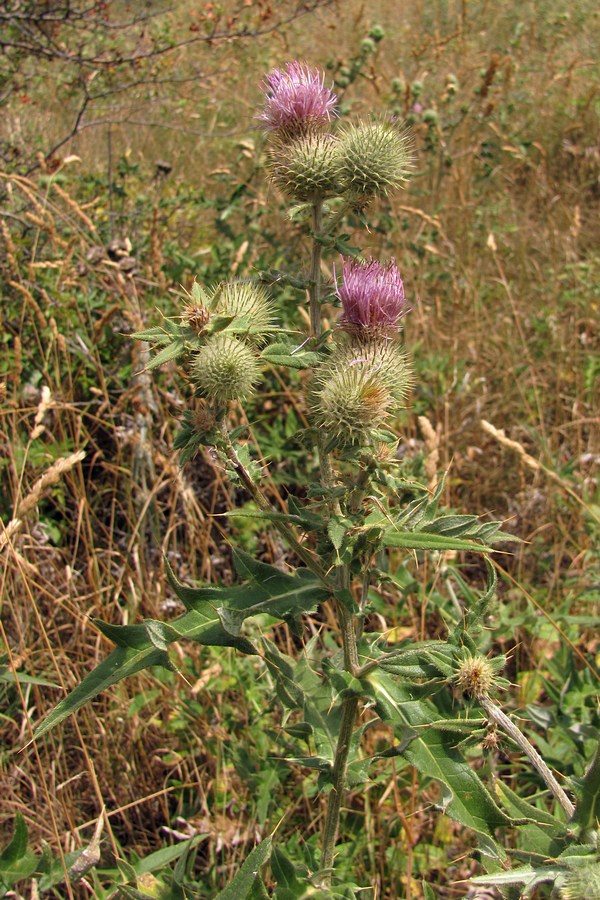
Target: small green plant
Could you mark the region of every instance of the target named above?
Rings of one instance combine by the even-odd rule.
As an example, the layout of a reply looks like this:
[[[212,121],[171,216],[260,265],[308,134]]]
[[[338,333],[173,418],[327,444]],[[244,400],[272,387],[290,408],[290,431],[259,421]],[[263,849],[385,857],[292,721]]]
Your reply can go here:
[[[231,280],[210,289],[195,283],[179,314],[135,335],[158,350],[147,367],[150,371],[175,359],[185,364],[195,396],[176,441],[185,461],[205,447],[218,457],[232,484],[245,492],[244,505],[229,514],[270,528],[285,548],[280,565],[271,565],[241,546],[233,549],[236,584],[188,586],[166,562],[169,584],[186,611],[177,618],[120,626],[96,622],[115,648],[37,727],[38,739],[105,689],[151,666],[174,667],[168,648],[175,642],[190,641],[216,648],[230,648],[258,664],[271,690],[274,722],[280,732],[282,756],[261,782],[254,771],[255,784],[264,792],[278,781],[281,763],[304,768],[311,793],[322,798],[324,812],[318,837],[280,836],[278,829],[258,843],[218,898],[368,897],[368,886],[357,884],[348,847],[338,840],[349,787],[356,791],[368,781],[371,767],[402,756],[427,780],[441,785],[440,808],[471,832],[487,874],[478,881],[512,889],[549,883],[565,898],[592,896],[598,868],[597,821],[600,805],[600,751],[582,776],[564,785],[502,706],[504,657],[490,653],[485,628],[495,597],[496,573],[488,557],[505,538],[500,523],[442,510],[443,480],[432,490],[407,477],[397,457],[393,427],[414,377],[402,339],[402,320],[412,307],[395,260],[362,259],[342,229],[349,214],[365,222],[370,202],[402,186],[411,169],[410,142],[398,124],[380,119],[334,127],[335,96],[321,73],[295,62],[266,76],[261,119],[269,135],[268,155],[270,176],[294,205],[293,214],[311,240],[306,275],[270,269],[255,280]],[[457,577],[459,615],[449,616],[444,639],[411,642],[372,628],[371,611],[382,608],[381,587],[393,585],[393,603],[403,603],[401,578],[391,579],[385,568],[390,550],[418,557],[464,552],[484,557],[488,586],[479,594]],[[264,478],[263,455],[250,440],[246,424],[231,426],[232,413],[258,392],[263,370],[303,371],[305,427],[295,437],[304,449],[305,492],[289,493],[283,506],[274,504]],[[477,746],[490,749],[509,740],[525,758],[542,799],[521,795],[498,778],[492,791],[467,757]],[[196,897],[199,889],[183,862],[172,876],[156,878],[146,892],[133,866],[118,889],[128,897]],[[277,305],[266,286],[293,288],[308,297],[309,335],[276,324]],[[322,282],[323,255],[341,256],[333,286]],[[303,618],[327,608],[327,623],[305,636]],[[324,303],[342,310],[334,327],[324,328]],[[384,724],[375,752],[366,750],[368,733]],[[510,867],[510,843],[514,834],[526,836]],[[283,622],[293,639],[283,645],[277,636]],[[239,769],[250,765],[240,750]]]

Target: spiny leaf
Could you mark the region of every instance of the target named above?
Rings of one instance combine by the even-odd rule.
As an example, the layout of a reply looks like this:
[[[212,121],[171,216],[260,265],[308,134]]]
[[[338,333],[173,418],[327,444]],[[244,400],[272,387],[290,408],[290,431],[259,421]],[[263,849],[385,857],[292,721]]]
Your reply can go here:
[[[417,737],[408,744],[402,755],[423,774],[433,778],[442,785],[443,793],[441,806],[449,816],[476,832],[482,851],[493,856],[503,856],[503,850],[493,841],[494,828],[510,825],[512,820],[501,811],[483,783],[455,747],[455,740],[446,730],[439,731],[429,725],[440,715],[433,702],[423,698],[415,699],[408,688],[381,671],[372,671],[363,680],[365,689],[375,701],[382,719],[400,723],[402,730],[408,725],[417,732]]]
[[[272,838],[269,836],[253,849],[237,873],[227,887],[216,895],[215,900],[245,900],[250,894],[258,875],[259,870],[270,858],[272,846]]]
[[[167,653],[155,648],[147,638],[145,647],[131,647],[119,646],[75,687],[73,691],[60,701],[42,722],[35,728],[34,737],[39,738],[110,686],[146,668],[157,665],[167,668],[171,667]]]
[[[402,531],[391,526],[385,532],[383,538],[384,546],[408,549],[443,551],[450,550],[480,552],[493,552],[492,548],[486,547],[473,541],[421,531]]]

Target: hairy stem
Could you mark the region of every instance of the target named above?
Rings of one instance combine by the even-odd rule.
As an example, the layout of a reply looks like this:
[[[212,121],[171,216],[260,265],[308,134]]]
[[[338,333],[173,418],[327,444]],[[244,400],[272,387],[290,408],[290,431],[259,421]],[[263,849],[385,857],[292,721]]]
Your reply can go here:
[[[321,867],[324,872],[322,883],[324,887],[328,887],[331,880],[331,871],[333,867],[335,845],[338,833],[341,808],[346,782],[347,763],[358,705],[358,697],[350,696],[343,699],[342,716],[333,770],[333,786],[328,798],[328,803],[324,828],[321,862]]]
[[[316,238],[320,233],[322,226],[322,205],[321,201],[315,201],[312,210],[312,225],[314,238],[312,248],[309,281],[309,292],[311,335],[318,339],[322,332],[321,311],[320,307],[321,293],[321,257],[322,251],[321,244]]]
[[[274,512],[270,503],[239,458],[229,435],[224,417],[219,425],[226,455],[240,479],[260,509],[266,512]],[[325,573],[313,556],[300,542],[293,530],[287,523],[280,520],[274,519],[272,523],[295,553],[330,591],[332,586]]]
[[[493,722],[499,726],[505,733],[511,737],[528,758],[564,811],[569,820],[576,810],[574,806],[550,769],[537,751],[518,727],[503,711],[494,701],[487,697],[482,697],[477,700]]]

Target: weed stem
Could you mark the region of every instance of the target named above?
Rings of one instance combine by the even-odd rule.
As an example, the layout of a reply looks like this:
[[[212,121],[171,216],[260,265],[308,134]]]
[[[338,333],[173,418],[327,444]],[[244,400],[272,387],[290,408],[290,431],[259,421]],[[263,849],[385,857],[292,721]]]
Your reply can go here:
[[[553,795],[564,811],[568,819],[571,819],[575,812],[575,808],[556,778],[538,752],[515,724],[494,701],[487,697],[482,697],[477,700],[488,715],[490,719],[509,735],[526,755]]]
[[[220,430],[226,455],[240,479],[260,509],[265,512],[273,512],[272,506],[239,458],[228,432],[224,416],[220,424]],[[291,527],[281,520],[274,519],[273,524],[295,553],[330,591],[332,586],[321,567],[310,552],[302,545]]]

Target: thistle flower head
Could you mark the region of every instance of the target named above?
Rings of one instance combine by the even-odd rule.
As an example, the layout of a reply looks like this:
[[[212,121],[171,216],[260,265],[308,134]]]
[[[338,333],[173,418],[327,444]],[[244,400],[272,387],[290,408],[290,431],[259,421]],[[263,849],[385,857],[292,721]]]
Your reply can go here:
[[[337,345],[331,356],[319,369],[319,379],[326,384],[337,371],[346,371],[352,378],[355,372],[361,380],[372,378],[388,391],[396,406],[403,404],[413,384],[413,375],[411,366],[406,353],[398,343],[391,341],[383,341],[374,339]]]
[[[263,341],[273,318],[273,311],[272,302],[266,290],[261,286],[247,280],[239,280],[219,284],[213,291],[209,301],[212,309],[218,315],[247,320],[250,330],[248,336],[257,343]]]
[[[486,657],[479,656],[465,658],[460,664],[456,677],[456,682],[463,692],[477,699],[478,698],[488,695],[495,683],[495,674],[494,667]]]
[[[283,133],[293,136],[312,130],[328,123],[331,119],[337,99],[331,88],[324,87],[324,74],[297,61],[286,63],[283,70],[275,69],[265,77],[262,87],[265,98],[263,110],[259,117],[267,131]]]
[[[312,390],[311,403],[316,423],[344,444],[364,444],[370,442],[374,432],[383,425],[388,417],[405,397],[411,384],[411,373],[404,351],[393,342],[373,342],[356,346],[349,344],[336,347],[329,358],[317,369]]]
[[[292,199],[303,202],[319,200],[336,195],[339,191],[337,176],[337,143],[333,135],[310,131],[291,142],[277,141],[270,152],[270,175],[275,184]]]
[[[339,175],[340,183],[344,191],[358,202],[367,202],[374,196],[387,194],[390,190],[400,187],[406,179],[411,166],[410,142],[406,134],[394,123],[382,121],[367,123],[351,124],[346,127],[340,138],[340,150]]]
[[[198,335],[202,332],[208,323],[210,318],[209,310],[199,302],[192,302],[185,304],[183,312],[183,319]]]
[[[345,329],[360,337],[361,332],[367,335],[379,332],[389,332],[397,329],[399,319],[409,311],[405,305],[405,297],[404,286],[394,259],[387,264],[383,264],[373,258],[363,263],[351,258],[342,258],[342,281],[341,285],[336,282],[336,291],[344,309],[340,322]]]
[[[313,393],[312,404],[316,424],[344,444],[368,444],[372,431],[383,425],[388,416],[392,398],[388,390],[374,376],[363,369],[352,370],[342,368],[330,371],[327,380],[318,379],[318,386]]]
[[[231,335],[222,332],[210,336],[195,356],[192,364],[191,377],[201,395],[218,404],[234,400],[242,400],[252,392],[255,384],[260,379],[260,369],[256,356],[250,347]]]

